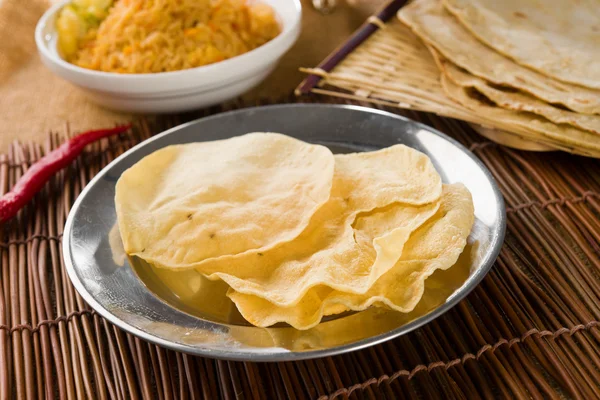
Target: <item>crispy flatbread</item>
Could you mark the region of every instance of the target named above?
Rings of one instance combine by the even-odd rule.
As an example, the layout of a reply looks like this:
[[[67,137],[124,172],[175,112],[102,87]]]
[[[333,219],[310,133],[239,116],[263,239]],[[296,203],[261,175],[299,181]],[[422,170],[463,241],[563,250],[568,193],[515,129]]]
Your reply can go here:
[[[345,310],[361,311],[371,306],[384,306],[404,313],[412,311],[423,295],[425,281],[435,270],[448,268],[454,265],[465,246],[474,221],[473,203],[469,192],[462,184],[444,185],[440,208],[434,216],[410,235],[406,242],[401,256],[394,266],[384,274],[363,294],[348,293],[323,285],[314,288],[305,295],[300,302],[293,307],[281,307],[259,297],[230,290],[228,295],[234,302],[243,316],[254,325],[266,327],[279,322],[286,322],[298,329],[308,329],[318,324],[323,316],[338,313]],[[372,241],[373,237],[357,228],[358,240]]]
[[[117,182],[115,200],[118,223],[126,253],[141,258],[158,267],[177,269],[215,258],[251,252],[259,252],[295,238],[306,228],[315,212],[329,199],[333,179],[334,157],[330,150],[323,146],[310,144],[284,135],[271,133],[253,133],[225,140],[168,146],[149,155],[124,172]]]
[[[258,254],[218,259],[198,265],[197,270],[212,279],[222,279],[238,292],[246,293],[267,299],[272,303],[284,306],[291,306],[297,303],[310,288],[323,285],[348,292],[364,293],[376,279],[392,267],[402,251],[402,245],[407,235],[419,226],[437,211],[442,190],[441,179],[428,157],[418,151],[402,145],[396,145],[379,151],[336,155],[334,180],[330,199],[314,216],[306,230],[294,240]],[[375,238],[371,243],[357,241],[353,224],[357,215],[394,204],[401,203],[404,208],[371,227]]]
[[[600,91],[558,81],[547,76],[520,65],[509,58],[495,51],[478,40],[451,14],[444,8],[440,0],[417,0],[399,10],[398,15],[401,21],[409,26],[423,41],[437,50],[448,60],[476,76],[498,85],[507,85],[531,94],[536,97],[550,103],[561,104],[570,109],[582,113],[591,114],[600,113]]]
[[[469,31],[481,41],[497,51],[532,69],[559,80],[591,88],[600,89],[600,5],[597,0],[579,0],[575,2],[560,0],[444,0],[444,5]]]
[[[482,79],[468,73],[450,62],[441,58],[441,63],[443,70],[447,77],[460,86],[474,88],[497,105],[503,108],[516,111],[523,111],[533,113],[544,117],[557,124],[568,124],[580,129],[600,135],[600,116],[596,115],[589,115],[581,114],[559,108],[528,95],[521,92],[500,87],[495,87]]]
[[[567,147],[571,147],[588,150],[593,154],[600,154],[600,138],[595,134],[575,128],[565,124],[555,124],[544,118],[529,112],[520,112],[501,108],[496,106],[481,94],[475,90],[458,85],[443,74],[441,78],[442,85],[448,96],[469,109],[493,119],[500,119],[515,125],[525,127],[534,131],[547,139],[556,141]]]

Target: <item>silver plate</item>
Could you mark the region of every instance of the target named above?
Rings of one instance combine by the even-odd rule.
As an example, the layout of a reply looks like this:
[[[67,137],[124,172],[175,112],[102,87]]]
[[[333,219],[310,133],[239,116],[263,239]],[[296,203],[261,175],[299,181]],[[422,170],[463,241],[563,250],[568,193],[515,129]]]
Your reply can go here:
[[[503,199],[490,173],[474,155],[454,140],[429,127],[390,113],[355,106],[309,105],[280,105],[245,109],[208,117],[173,128],[138,145],[116,159],[99,173],[85,188],[74,204],[65,227],[63,245],[66,268],[76,289],[95,310],[115,325],[139,337],[162,346],[192,354],[231,360],[272,361],[298,360],[342,353],[367,347],[407,333],[431,321],[447,311],[461,300],[480,282],[491,267],[499,252],[504,237],[506,220]],[[114,228],[116,220],[114,202],[115,185],[122,172],[147,155],[167,145],[221,139],[256,131],[270,131],[283,133],[307,141],[327,145],[335,152],[369,151],[402,143],[429,155],[445,183],[463,182],[473,194],[476,220],[467,247],[456,265],[446,271],[438,271],[426,280],[425,295],[413,312],[405,314],[379,309],[347,314],[326,320],[310,330],[299,331],[287,326],[260,328],[248,325],[238,314],[226,297],[222,286],[200,281],[200,294],[191,301],[175,294],[155,270],[146,265],[119,256],[118,248],[120,237]],[[180,283],[197,277],[181,276]]]

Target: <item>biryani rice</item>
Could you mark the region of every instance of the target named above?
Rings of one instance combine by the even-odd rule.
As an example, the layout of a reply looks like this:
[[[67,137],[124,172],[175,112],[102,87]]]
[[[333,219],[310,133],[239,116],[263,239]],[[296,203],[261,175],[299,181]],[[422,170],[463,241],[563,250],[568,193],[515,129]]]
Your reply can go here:
[[[128,73],[154,73],[187,69],[217,62],[245,53],[268,42],[280,33],[280,28],[273,10],[270,6],[258,3],[251,3],[244,0],[118,0],[110,10],[107,17],[95,28],[90,28],[79,42],[79,50],[68,60],[81,67],[107,72]]]

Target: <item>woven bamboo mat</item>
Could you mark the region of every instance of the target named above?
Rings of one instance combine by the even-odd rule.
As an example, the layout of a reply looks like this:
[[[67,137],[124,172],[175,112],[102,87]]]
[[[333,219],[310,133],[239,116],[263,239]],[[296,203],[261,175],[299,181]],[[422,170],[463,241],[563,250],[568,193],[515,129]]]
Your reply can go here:
[[[442,116],[470,122],[479,134],[497,143],[513,148],[534,151],[548,151],[558,149],[570,153],[600,158],[600,152],[592,148],[576,144],[569,138],[556,136],[560,125],[549,124],[548,129],[539,130],[529,121],[516,123],[511,113],[496,107],[471,107],[456,100],[448,94],[441,79],[440,61],[435,59],[426,45],[412,30],[398,19],[397,13],[408,0],[389,0],[380,12],[368,18],[365,22],[346,42],[333,52],[315,68],[300,68],[308,75],[295,91],[299,94],[313,93],[369,103],[375,105],[429,112]]]
[[[66,215],[82,187],[106,164],[132,145],[169,126],[201,115],[193,114],[160,123],[138,122],[132,134],[93,146],[69,168],[55,177],[29,207],[2,231],[0,247],[0,399],[15,398],[211,399],[398,398],[600,398],[600,162],[559,153],[534,154],[510,150],[480,138],[465,124],[427,114],[408,113],[410,117],[432,125],[470,147],[492,171],[505,197],[508,210],[508,230],[504,247],[492,271],[469,297],[448,313],[420,329],[390,342],[345,355],[305,361],[280,363],[249,363],[220,361],[181,354],[152,345],[119,330],[91,310],[72,287],[63,266],[60,242]],[[67,131],[50,135],[46,143],[14,143],[7,154],[0,155],[0,190],[3,194],[37,157],[60,143]]]

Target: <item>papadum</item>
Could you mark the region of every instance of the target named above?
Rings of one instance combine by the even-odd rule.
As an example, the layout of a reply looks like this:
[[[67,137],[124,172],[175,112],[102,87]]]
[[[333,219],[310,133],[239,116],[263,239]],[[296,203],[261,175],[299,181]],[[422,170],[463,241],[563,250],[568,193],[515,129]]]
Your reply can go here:
[[[225,140],[168,146],[145,157],[123,173],[116,185],[115,203],[120,231],[127,254],[139,257],[158,267],[177,269],[193,268],[197,263],[224,256],[263,251],[283,242],[292,240],[306,228],[316,211],[329,200],[334,170],[334,156],[328,148],[303,142],[284,135],[272,133],[253,133]]]
[[[241,257],[230,257],[201,264],[196,270],[213,279],[222,279],[237,291],[263,297],[275,304],[288,306],[297,303],[311,287],[322,285],[350,292],[364,292],[382,274],[394,265],[402,247],[392,245],[404,240],[406,226],[418,226],[436,212],[441,194],[442,186],[440,177],[427,156],[404,145],[397,145],[381,150],[372,152],[336,155],[334,180],[330,199],[314,216],[306,230],[294,240],[258,254]],[[395,203],[418,206],[418,212],[407,208],[405,213],[396,215],[396,220],[387,222],[389,228],[375,242],[367,244],[361,243],[355,238],[352,224],[356,215]]]
[[[405,241],[401,255],[393,267],[379,278],[368,290],[361,294],[343,292],[324,285],[313,288],[294,307],[280,307],[263,298],[230,290],[228,295],[234,302],[243,316],[254,325],[265,327],[280,322],[285,322],[298,329],[308,329],[318,324],[323,316],[346,310],[360,311],[374,305],[387,307],[402,312],[410,312],[417,304],[423,294],[425,279],[438,269],[446,269],[454,265],[465,246],[474,221],[474,212],[472,199],[468,190],[462,184],[445,185],[440,206],[435,215],[413,232]],[[373,241],[372,232],[357,230],[357,237],[363,236],[364,241]],[[359,227],[369,225],[369,220],[363,223],[358,222]]]

